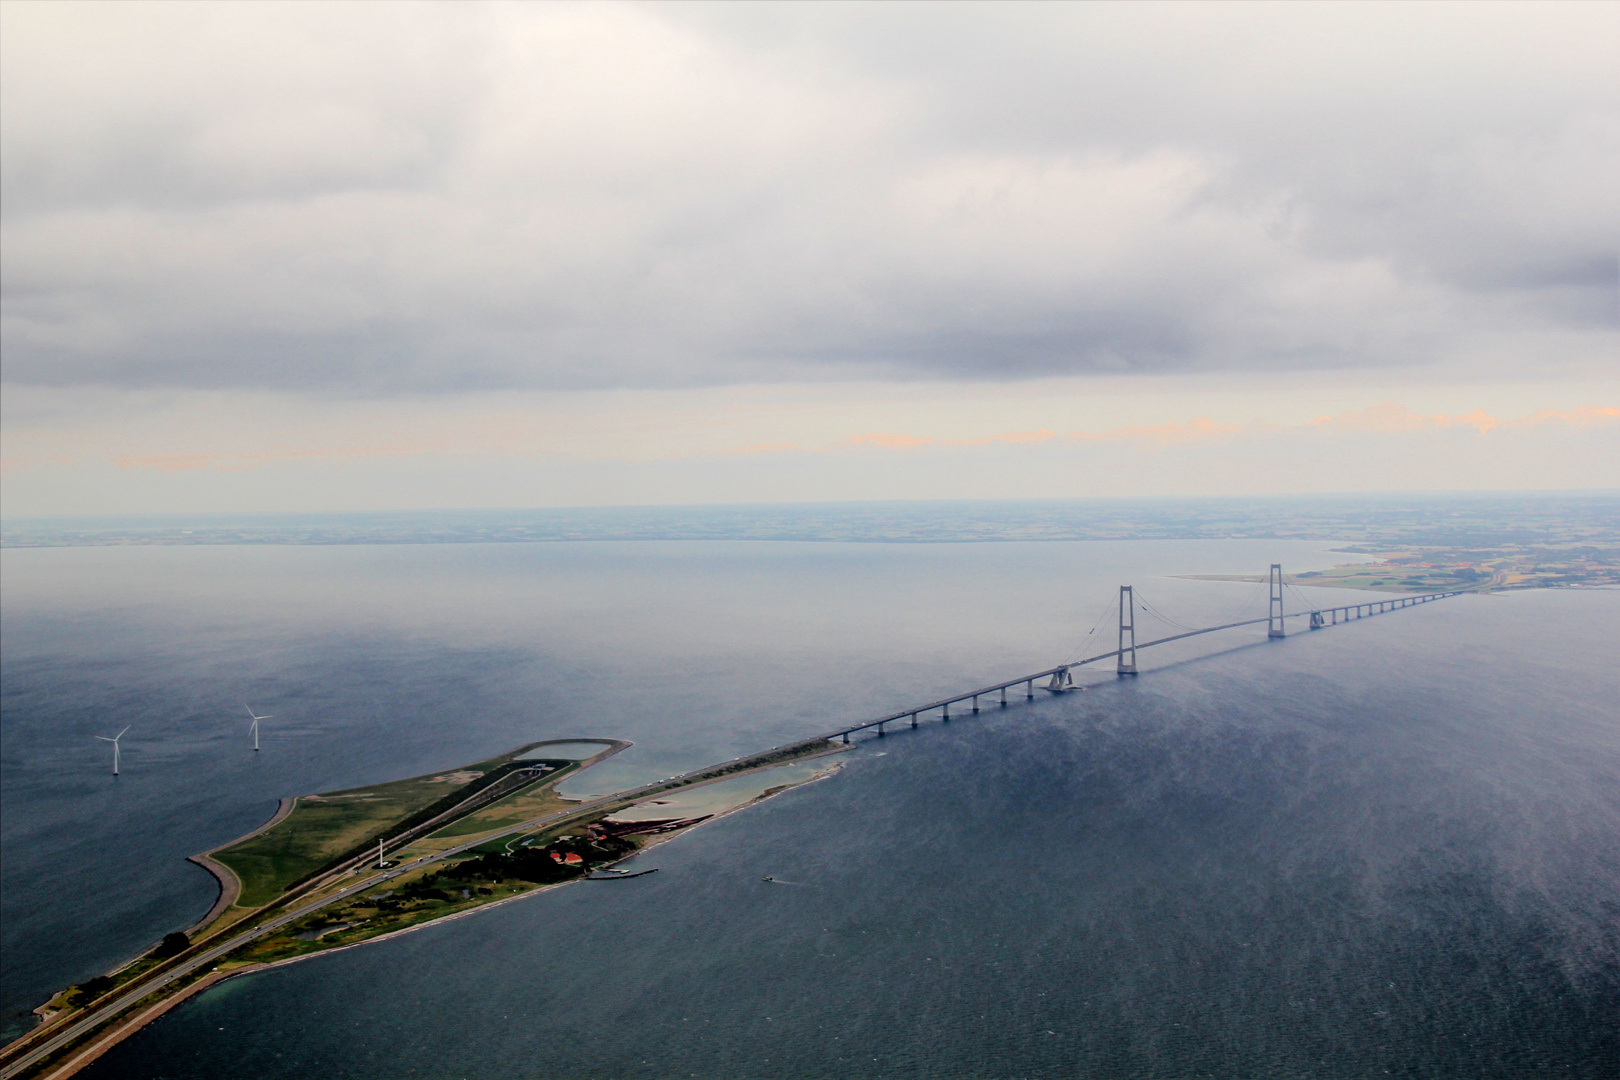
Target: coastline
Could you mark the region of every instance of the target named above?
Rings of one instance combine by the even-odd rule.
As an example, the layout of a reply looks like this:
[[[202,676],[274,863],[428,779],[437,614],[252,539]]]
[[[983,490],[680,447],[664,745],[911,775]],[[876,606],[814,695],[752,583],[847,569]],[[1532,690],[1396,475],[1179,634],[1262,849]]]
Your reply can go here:
[[[542,885],[528,891],[401,928],[356,942],[273,961],[254,963],[230,970],[217,970],[108,1028],[102,1035],[48,1074],[54,1080],[63,1080],[74,1075],[148,1024],[202,992],[232,979],[366,946],[467,917],[589,880],[583,876],[565,881]],[[653,836],[641,848],[605,866],[613,867],[664,843],[685,835],[706,824],[754,806],[788,790],[799,788],[834,775],[844,767],[840,761],[802,781],[770,788],[746,801],[675,832]],[[846,752],[848,747],[838,746],[804,760]],[[274,820],[254,832],[268,828]]]
[[[200,992],[238,975],[244,975],[271,965],[257,965],[229,972],[211,972],[195,982],[135,1013],[126,1019],[112,1024],[76,1053],[42,1075],[64,1078],[73,1076],[135,1033]]]
[[[28,1075],[56,1079],[69,1077],[145,1025],[200,992],[230,978],[390,938],[448,920],[457,919],[587,878],[582,877],[538,886],[523,892],[482,903],[346,944],[271,960],[250,961],[230,970],[211,969],[191,984],[178,987],[144,1006],[137,1002],[125,1020],[114,1020],[60,1060]],[[220,918],[240,894],[241,885],[232,869],[211,857],[218,847],[187,858],[210,872],[220,885],[220,895],[202,922],[193,926],[223,930],[226,922]],[[747,799],[674,832],[661,835],[603,866],[611,867],[702,824],[753,805],[789,789],[830,776],[842,767],[836,764],[798,781],[769,787]],[[525,744],[501,756],[506,759],[549,743],[588,742],[603,744],[601,752],[579,762],[579,771],[632,745],[624,740],[568,738]],[[6,1045],[9,1052],[30,1044],[80,1011],[76,1009],[49,1011],[50,1001],[34,1011],[41,1021],[33,1031]],[[677,787],[701,787],[783,766],[787,761],[771,760],[733,772],[724,772],[693,783],[681,782]],[[282,798],[274,815],[257,829],[221,847],[228,847],[269,830],[290,815],[300,797]],[[794,759],[800,762],[844,752],[850,747],[828,742],[822,748]],[[598,796],[576,796],[564,802],[588,803],[604,801]],[[113,970],[118,973],[144,958],[144,953]],[[606,817],[614,810],[600,806],[596,813]],[[259,909],[242,912],[243,919],[253,917]],[[636,803],[606,800],[622,807]],[[767,756],[780,756],[774,749]]]
[[[451,921],[457,920],[558,889],[590,880],[587,875],[563,881],[540,885],[528,891],[470,907],[434,919],[430,919],[358,941],[282,959],[257,963],[227,972],[221,972],[222,978],[211,984],[238,975],[250,974],[370,945]],[[597,869],[613,867],[645,853],[652,848],[686,835],[707,824],[746,809],[786,791],[799,788],[834,775],[843,768],[841,762],[800,782],[778,786],[719,813],[711,815],[692,825],[669,833],[652,835],[642,847]],[[847,747],[841,746],[803,760],[848,751]]]
[[[209,926],[227,910],[241,893],[242,883],[233,870],[211,857],[215,852],[236,845],[261,834],[276,826],[292,812],[301,796],[281,797],[274,815],[259,827],[240,837],[191,856],[185,860],[200,866],[215,878],[220,888],[220,893],[213,905],[204,916],[183,931],[189,936]]]

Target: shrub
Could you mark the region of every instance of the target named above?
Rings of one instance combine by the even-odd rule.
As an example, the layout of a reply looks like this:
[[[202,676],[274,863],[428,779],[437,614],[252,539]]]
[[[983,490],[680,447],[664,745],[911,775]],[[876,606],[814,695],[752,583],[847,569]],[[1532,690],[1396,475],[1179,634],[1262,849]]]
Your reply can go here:
[[[184,932],[174,932],[166,935],[158,946],[151,952],[150,956],[155,959],[165,959],[178,955],[186,950],[191,945],[188,937]]]
[[[69,1004],[75,1006],[83,1005],[101,996],[113,987],[113,980],[108,976],[102,975],[89,979],[84,983],[78,985],[68,999]]]

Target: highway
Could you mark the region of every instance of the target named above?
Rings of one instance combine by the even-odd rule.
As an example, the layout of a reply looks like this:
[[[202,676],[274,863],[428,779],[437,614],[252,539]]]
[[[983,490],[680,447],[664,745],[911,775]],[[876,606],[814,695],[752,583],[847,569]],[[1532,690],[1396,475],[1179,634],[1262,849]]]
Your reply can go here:
[[[810,740],[736,759],[584,802],[489,834],[483,834],[456,846],[382,871],[330,895],[308,902],[234,935],[120,995],[105,1000],[49,1038],[0,1067],[0,1080],[17,1076],[50,1055],[104,1025],[149,996],[212,965],[229,954],[324,907],[342,901],[400,875],[465,852],[482,844],[589,814],[620,804],[633,802],[680,785],[709,778],[711,774],[736,775],[780,755],[784,749],[808,748],[820,740]]]
[[[820,736],[738,758],[586,802],[488,834],[483,834],[456,846],[377,873],[328,896],[292,908],[185,959],[158,975],[137,978],[126,992],[105,998],[54,1034],[0,1066],[0,1080],[8,1080],[70,1043],[92,1032],[152,994],[194,974],[240,948],[322,908],[348,898],[402,874],[460,854],[483,844],[645,798],[676,786],[725,777],[778,762],[784,755],[826,744],[875,727],[881,735],[884,725],[909,716],[914,727],[918,713],[938,708],[948,717],[949,706],[1023,684],[1033,690],[1033,681],[1122,654],[1118,649],[845,727]],[[1320,616],[1354,612],[1357,618],[1458,595],[1458,591],[1362,602],[1339,607],[1275,615],[1277,619],[1311,617],[1313,629],[1321,625]],[[494,800],[475,797],[398,838],[397,844],[404,847],[430,828],[435,830]],[[1127,647],[1129,653],[1203,634],[1268,622],[1270,618],[1255,618],[1180,633]],[[327,878],[363,861],[361,857],[328,871]]]

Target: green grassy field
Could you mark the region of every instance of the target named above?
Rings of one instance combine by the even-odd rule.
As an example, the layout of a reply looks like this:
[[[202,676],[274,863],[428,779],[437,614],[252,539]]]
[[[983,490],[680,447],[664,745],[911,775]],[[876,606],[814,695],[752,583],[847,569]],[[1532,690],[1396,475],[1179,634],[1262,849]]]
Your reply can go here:
[[[569,762],[553,774],[544,786],[511,796],[457,820],[432,834],[433,838],[458,839],[497,829],[510,827],[539,816],[567,808],[570,804],[555,793],[555,785],[564,777],[578,768],[578,762]]]
[[[535,747],[529,746],[488,760],[434,774],[300,798],[289,815],[267,831],[211,853],[213,858],[234,872],[243,885],[234,907],[255,909],[276,899],[288,885],[320,870],[349,850],[376,837],[396,823],[476,783],[485,774]]]
[[[464,785],[429,777],[416,778],[300,799],[290,815],[268,831],[215,853],[213,857],[236,873],[242,884],[242,893],[235,903],[241,907],[259,907],[275,899],[287,884],[313,872],[391,824],[427,806]],[[488,769],[474,767],[462,771],[482,773]]]

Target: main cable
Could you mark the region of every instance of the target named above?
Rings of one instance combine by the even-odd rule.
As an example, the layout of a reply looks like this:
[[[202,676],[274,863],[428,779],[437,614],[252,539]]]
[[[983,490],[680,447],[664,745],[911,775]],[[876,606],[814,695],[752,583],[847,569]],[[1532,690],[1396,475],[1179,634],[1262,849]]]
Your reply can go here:
[[[1114,602],[1111,598],[1104,603],[1100,613],[1094,625],[1074,649],[1064,663],[1067,664],[1079,659],[1085,651],[1085,642],[1091,638],[1107,616]]]
[[[1133,590],[1137,599],[1148,614],[1173,627],[1184,630],[1191,631],[1199,628],[1186,625],[1170,617],[1162,612],[1138,591]]]

